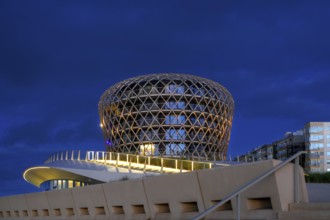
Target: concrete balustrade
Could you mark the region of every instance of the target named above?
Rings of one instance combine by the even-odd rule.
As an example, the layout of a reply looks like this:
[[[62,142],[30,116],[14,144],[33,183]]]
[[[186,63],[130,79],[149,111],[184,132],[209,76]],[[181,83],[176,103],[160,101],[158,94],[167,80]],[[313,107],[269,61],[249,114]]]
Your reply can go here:
[[[120,181],[69,189],[5,197],[0,198],[0,219],[110,219],[158,219],[191,219],[244,184],[273,167],[280,162],[273,160],[254,163],[194,171],[185,173],[147,177],[140,179]],[[290,203],[294,203],[293,192],[293,164],[287,164],[286,166],[241,194],[240,201],[241,219],[276,219],[279,212],[287,211]],[[214,212],[208,215],[205,219],[235,219],[236,199],[232,200],[219,208]],[[306,186],[303,177],[304,172],[300,171],[300,189],[299,193],[301,202],[308,202]]]

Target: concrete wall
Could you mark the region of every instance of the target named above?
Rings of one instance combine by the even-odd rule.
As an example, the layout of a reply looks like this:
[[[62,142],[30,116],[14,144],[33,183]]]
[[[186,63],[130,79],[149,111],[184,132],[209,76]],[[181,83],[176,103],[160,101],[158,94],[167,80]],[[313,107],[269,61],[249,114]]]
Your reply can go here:
[[[325,202],[330,203],[330,184],[328,183],[306,183],[307,186],[309,197],[310,202],[320,202],[324,203]]]
[[[200,170],[188,173],[164,175],[132,180],[121,181],[70,189],[61,190],[21,195],[0,198],[0,218],[7,219],[116,219],[120,220],[133,219],[190,219],[219,201],[238,188],[276,165],[279,162],[271,160],[208,170]],[[256,219],[275,218],[278,212],[288,210],[288,204],[293,203],[293,164],[289,164],[276,173],[268,177],[241,194],[240,201],[241,218],[248,219]],[[237,208],[235,198],[209,215],[204,219],[234,219]],[[304,202],[309,201],[301,169],[300,176],[300,199]]]

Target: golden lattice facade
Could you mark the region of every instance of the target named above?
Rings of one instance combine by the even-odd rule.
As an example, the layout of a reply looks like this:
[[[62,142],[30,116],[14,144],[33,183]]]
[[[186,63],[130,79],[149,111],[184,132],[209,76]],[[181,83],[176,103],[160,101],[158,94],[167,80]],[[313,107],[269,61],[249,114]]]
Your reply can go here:
[[[234,106],[234,101],[228,90],[218,83],[208,79],[192,75],[182,74],[149,74],[128,79],[118,83],[106,90],[101,97],[99,103],[99,113],[101,125],[106,144],[107,151],[147,155],[183,157],[190,158],[201,157],[207,159],[225,157],[230,137]]]

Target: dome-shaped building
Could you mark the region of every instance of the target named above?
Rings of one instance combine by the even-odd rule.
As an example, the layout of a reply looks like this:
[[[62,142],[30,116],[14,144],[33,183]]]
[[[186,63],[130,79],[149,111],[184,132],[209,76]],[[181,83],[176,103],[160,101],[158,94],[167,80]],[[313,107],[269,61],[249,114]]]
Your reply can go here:
[[[106,90],[101,97],[99,103],[99,111],[100,121],[106,144],[107,151],[159,156],[190,157],[188,158],[201,157],[207,159],[225,157],[230,137],[234,106],[234,101],[230,93],[220,84],[208,79],[192,75],[182,74],[151,74],[131,78],[118,83]]]

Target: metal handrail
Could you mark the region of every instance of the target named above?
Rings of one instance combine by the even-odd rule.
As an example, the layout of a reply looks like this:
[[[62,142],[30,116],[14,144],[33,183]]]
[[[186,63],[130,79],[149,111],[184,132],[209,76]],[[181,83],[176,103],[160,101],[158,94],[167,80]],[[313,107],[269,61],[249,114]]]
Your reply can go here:
[[[252,180],[247,183],[232,193],[227,196],[222,200],[219,202],[193,218],[193,220],[197,220],[201,219],[210,213],[214,211],[219,207],[223,205],[227,202],[235,197],[236,197],[237,201],[236,218],[238,220],[240,220],[240,195],[241,193],[249,188],[267,177],[283,167],[293,160],[295,160],[294,171],[294,183],[295,187],[294,192],[294,199],[297,204],[299,201],[299,174],[298,170],[299,166],[299,156],[308,152],[304,151],[300,151],[281,163]]]
[[[66,151],[57,152],[49,157],[44,163],[48,163],[63,160],[76,160],[81,161],[79,160],[90,161],[101,161],[104,163],[109,160],[112,160],[113,157],[116,162],[116,166],[118,166],[118,162],[122,161],[128,163],[130,168],[133,158],[135,158],[137,164],[145,165],[149,165],[159,166],[162,173],[164,168],[171,168],[182,171],[182,170],[191,171],[198,169],[205,169],[210,168],[210,169],[214,167],[214,162],[210,161],[200,161],[186,160],[179,158],[156,157],[152,156],[148,156],[133,154],[120,153],[101,151],[80,151],[74,150],[70,151],[66,150]],[[148,160],[148,164],[144,164],[146,160]],[[186,167],[182,167],[184,163]],[[149,161],[154,160],[154,163]],[[181,164],[179,169],[178,164]],[[142,161],[138,160],[142,158]],[[166,163],[171,162],[168,164]]]

